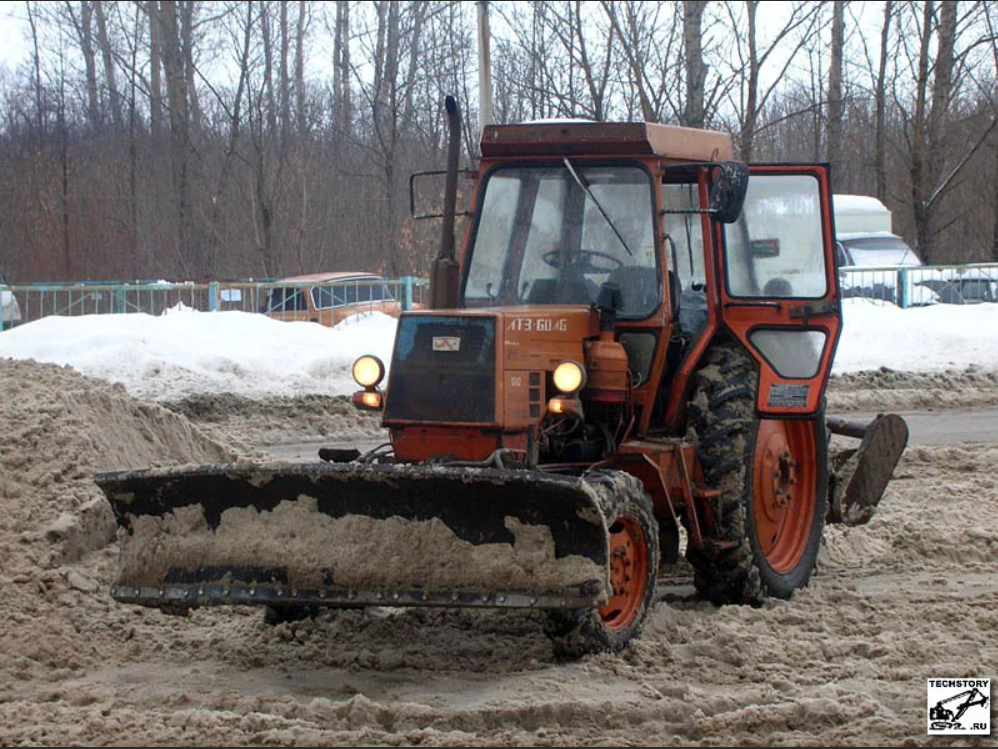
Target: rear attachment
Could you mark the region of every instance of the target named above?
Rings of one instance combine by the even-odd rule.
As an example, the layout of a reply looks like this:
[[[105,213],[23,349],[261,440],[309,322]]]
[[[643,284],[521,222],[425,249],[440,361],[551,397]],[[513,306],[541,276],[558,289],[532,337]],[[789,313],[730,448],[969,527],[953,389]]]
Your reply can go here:
[[[219,465],[100,474],[95,478],[116,512],[121,546],[119,572],[111,593],[117,600],[176,611],[205,605],[234,604],[361,606],[365,605],[533,607],[567,609],[591,608],[609,599],[608,528],[602,507],[613,492],[612,480],[598,475],[584,479],[523,471],[398,465],[277,463]]]
[[[828,521],[858,526],[869,521],[878,505],[907,444],[909,432],[906,422],[897,414],[882,414],[867,425],[835,418],[827,419],[828,428],[832,433],[862,439],[858,448],[844,451],[834,457],[832,467],[833,479],[830,483]]]

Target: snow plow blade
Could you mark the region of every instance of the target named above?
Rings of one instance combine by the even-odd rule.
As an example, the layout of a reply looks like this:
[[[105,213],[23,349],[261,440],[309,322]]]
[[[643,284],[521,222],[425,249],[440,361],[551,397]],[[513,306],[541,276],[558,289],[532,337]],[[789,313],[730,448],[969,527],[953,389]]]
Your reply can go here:
[[[869,521],[878,505],[907,444],[909,432],[906,422],[897,414],[881,414],[867,425],[833,418],[827,420],[828,429],[833,433],[861,439],[859,448],[843,451],[832,460],[833,480],[830,484],[828,521],[858,526]]]
[[[111,592],[115,599],[176,612],[204,605],[236,604],[348,606],[458,606],[588,608],[606,600],[608,587],[608,533],[600,502],[600,481],[522,471],[398,465],[338,464],[243,463],[98,474],[95,479],[113,507],[119,527],[120,553],[118,575]]]

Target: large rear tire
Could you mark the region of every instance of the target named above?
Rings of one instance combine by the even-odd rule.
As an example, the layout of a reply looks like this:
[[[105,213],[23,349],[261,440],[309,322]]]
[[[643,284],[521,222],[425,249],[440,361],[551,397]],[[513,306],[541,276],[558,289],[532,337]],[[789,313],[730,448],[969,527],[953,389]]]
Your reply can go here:
[[[707,484],[721,490],[718,523],[719,544],[706,543],[701,549],[688,548],[687,555],[695,571],[695,585],[699,592],[716,604],[743,603],[757,605],[768,595],[788,599],[796,589],[807,585],[815,565],[825,521],[828,486],[827,439],[823,413],[810,420],[762,419],[754,411],[758,374],[753,359],[738,345],[720,345],[708,352],[704,366],[697,374],[689,411]]]
[[[610,598],[603,607],[578,611],[551,611],[545,626],[545,632],[551,640],[556,656],[563,658],[578,658],[588,654],[621,651],[639,634],[652,607],[659,561],[658,525],[653,513],[652,503],[639,480],[625,473],[612,472],[593,486],[600,495],[609,533]]]

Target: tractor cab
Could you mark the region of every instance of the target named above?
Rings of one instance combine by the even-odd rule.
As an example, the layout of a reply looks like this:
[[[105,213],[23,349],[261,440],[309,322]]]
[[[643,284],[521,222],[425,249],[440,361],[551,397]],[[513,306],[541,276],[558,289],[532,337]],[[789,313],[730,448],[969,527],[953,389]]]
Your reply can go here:
[[[656,196],[651,173],[639,163],[575,162],[565,155],[561,163],[500,166],[486,174],[480,212],[468,249],[461,306],[470,308],[535,304],[581,304],[587,306],[596,303],[603,283],[616,284],[620,290],[618,318],[642,320],[656,313],[662,300],[660,258],[656,250]]]

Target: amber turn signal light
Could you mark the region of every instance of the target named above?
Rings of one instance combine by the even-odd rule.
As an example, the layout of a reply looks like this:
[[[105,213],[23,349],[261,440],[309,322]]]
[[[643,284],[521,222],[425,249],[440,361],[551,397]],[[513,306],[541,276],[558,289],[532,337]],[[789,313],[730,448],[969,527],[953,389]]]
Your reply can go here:
[[[555,414],[575,414],[579,413],[581,405],[577,398],[555,397],[549,400],[548,405],[548,412]]]
[[[364,410],[370,410],[374,411],[381,410],[382,402],[382,394],[375,390],[356,391],[353,395],[353,404],[358,408]]]

